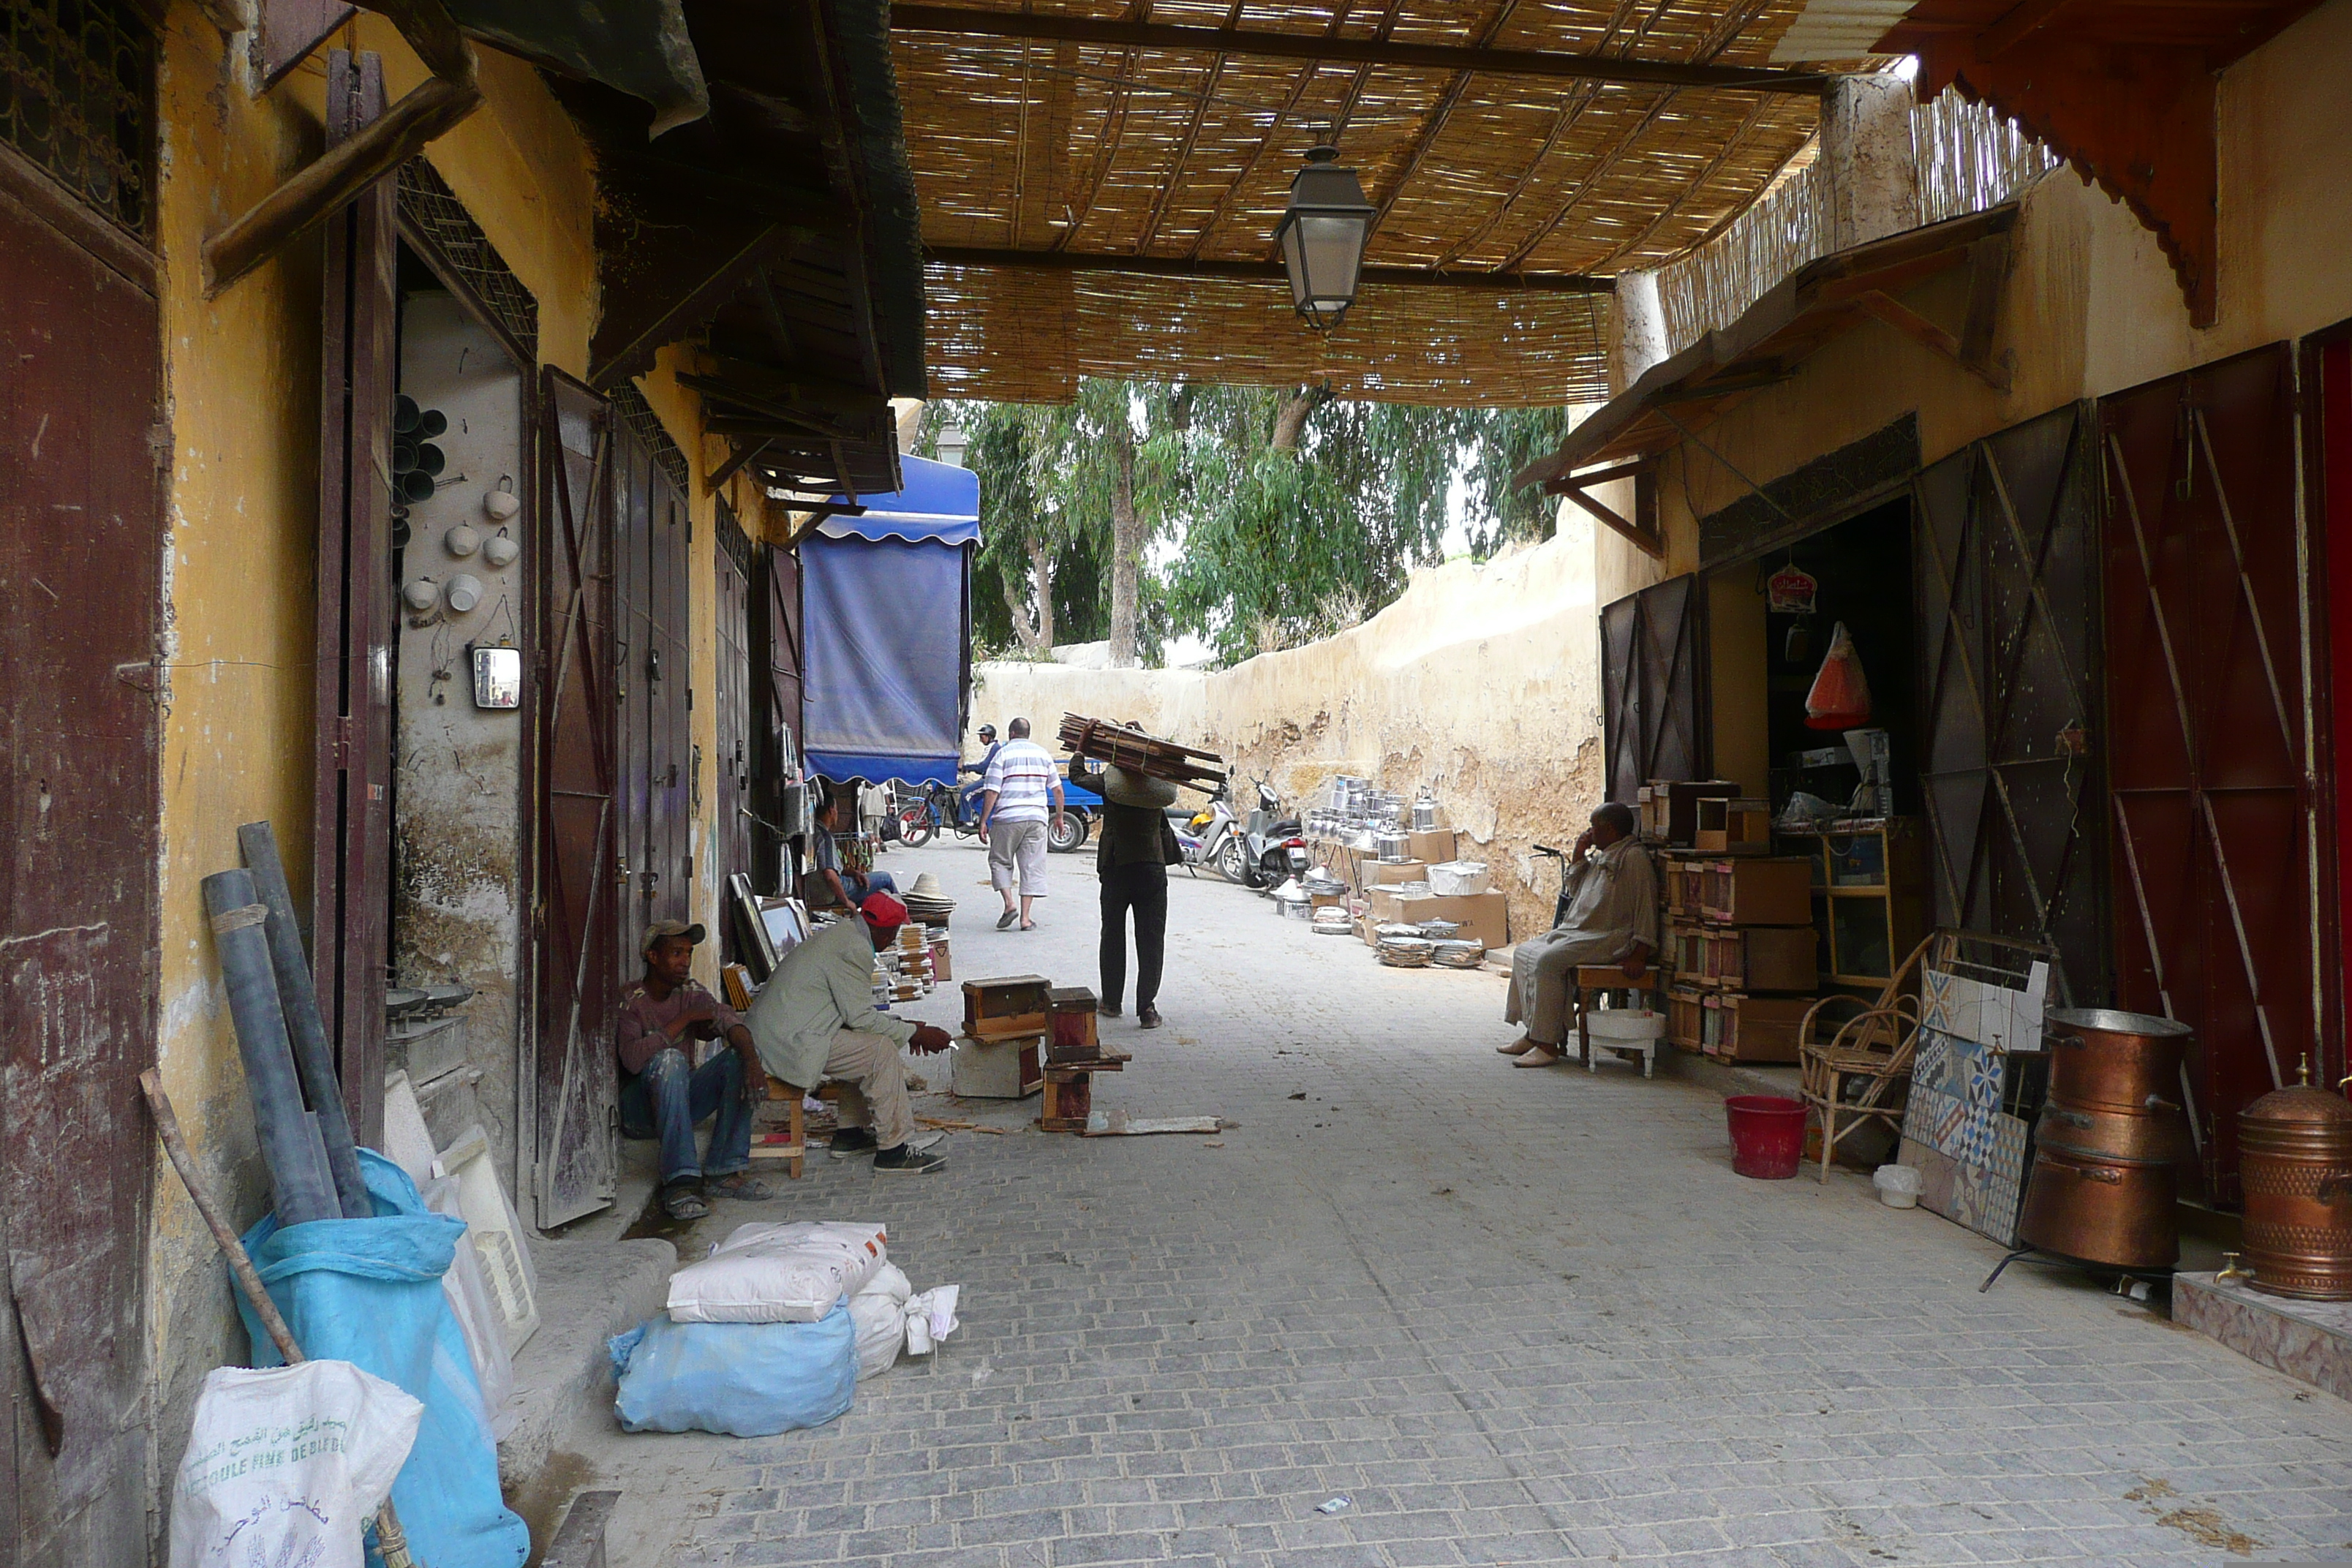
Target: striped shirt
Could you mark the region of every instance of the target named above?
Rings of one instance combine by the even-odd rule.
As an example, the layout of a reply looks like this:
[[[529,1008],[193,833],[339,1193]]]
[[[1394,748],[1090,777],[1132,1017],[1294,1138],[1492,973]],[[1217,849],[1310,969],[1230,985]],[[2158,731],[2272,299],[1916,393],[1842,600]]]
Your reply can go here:
[[[992,820],[1009,822],[1046,821],[1050,812],[1050,796],[1060,782],[1051,755],[1027,738],[1003,742],[983,774],[982,789],[998,796]]]

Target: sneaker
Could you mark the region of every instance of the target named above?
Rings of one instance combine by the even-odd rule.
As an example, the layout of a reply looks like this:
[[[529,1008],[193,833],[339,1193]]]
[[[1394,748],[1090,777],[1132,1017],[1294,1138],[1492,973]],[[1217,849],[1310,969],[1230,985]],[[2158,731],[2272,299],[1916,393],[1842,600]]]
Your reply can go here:
[[[843,1158],[852,1154],[873,1152],[877,1146],[873,1131],[868,1127],[839,1128],[834,1134],[828,1150],[832,1158]]]
[[[902,1144],[894,1148],[882,1150],[875,1157],[876,1171],[896,1173],[926,1173],[942,1168],[946,1163],[946,1155],[924,1151],[918,1151]]]
[[[1162,1019],[1156,1007],[1147,1006],[1139,1009],[1137,1016],[1139,1028],[1153,1029],[1161,1026]]]

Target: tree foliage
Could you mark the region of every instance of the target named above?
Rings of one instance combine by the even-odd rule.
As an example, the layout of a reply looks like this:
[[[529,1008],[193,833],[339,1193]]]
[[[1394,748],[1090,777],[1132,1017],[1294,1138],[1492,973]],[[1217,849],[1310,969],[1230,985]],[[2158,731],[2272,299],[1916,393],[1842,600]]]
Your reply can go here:
[[[974,607],[983,641],[1035,647],[1045,605],[1052,642],[1111,638],[1115,661],[1126,648],[1149,658],[1165,633],[1200,635],[1226,660],[1323,636],[1376,612],[1401,593],[1412,567],[1438,561],[1451,522],[1459,518],[1474,556],[1549,532],[1550,503],[1537,491],[1511,492],[1509,475],[1554,446],[1569,427],[1565,410],[1449,409],[1336,399],[1325,389],[1154,384],[1088,379],[1067,405],[933,405],[926,430],[953,422],[968,433],[968,461],[982,476],[983,540]],[[1157,572],[1150,563],[1155,542],[1169,552]]]

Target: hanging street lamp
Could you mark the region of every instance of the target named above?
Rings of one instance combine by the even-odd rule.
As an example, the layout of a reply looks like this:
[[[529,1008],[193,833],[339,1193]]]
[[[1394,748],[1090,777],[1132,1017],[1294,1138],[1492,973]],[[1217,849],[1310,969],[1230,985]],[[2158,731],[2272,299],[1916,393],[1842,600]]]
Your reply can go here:
[[[1297,310],[1311,328],[1327,331],[1338,326],[1355,299],[1362,260],[1377,210],[1368,202],[1354,171],[1339,165],[1337,147],[1325,142],[1308,150],[1307,165],[1295,175],[1286,211],[1276,230]]]

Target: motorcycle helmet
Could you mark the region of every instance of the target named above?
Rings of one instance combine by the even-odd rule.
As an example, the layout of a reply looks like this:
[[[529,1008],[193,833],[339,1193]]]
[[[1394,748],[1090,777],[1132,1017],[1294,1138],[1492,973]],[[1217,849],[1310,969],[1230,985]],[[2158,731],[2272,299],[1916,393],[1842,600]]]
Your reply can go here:
[[[992,724],[983,723],[977,731],[978,737],[982,742],[993,742],[997,737],[997,728]]]

